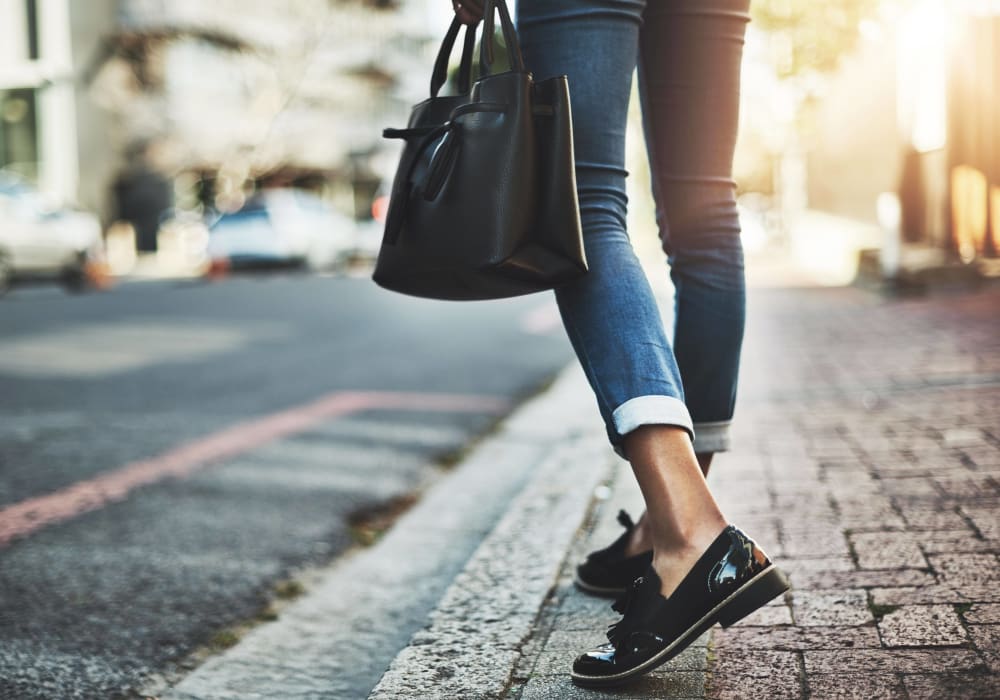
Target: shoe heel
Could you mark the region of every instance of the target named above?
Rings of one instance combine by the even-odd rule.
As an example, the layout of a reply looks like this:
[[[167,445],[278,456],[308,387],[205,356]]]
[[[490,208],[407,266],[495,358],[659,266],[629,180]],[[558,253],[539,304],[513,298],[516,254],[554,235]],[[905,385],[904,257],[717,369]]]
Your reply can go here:
[[[784,573],[772,566],[769,570],[740,591],[736,595],[718,614],[717,620],[723,628],[727,628],[735,624],[789,589],[789,583]]]

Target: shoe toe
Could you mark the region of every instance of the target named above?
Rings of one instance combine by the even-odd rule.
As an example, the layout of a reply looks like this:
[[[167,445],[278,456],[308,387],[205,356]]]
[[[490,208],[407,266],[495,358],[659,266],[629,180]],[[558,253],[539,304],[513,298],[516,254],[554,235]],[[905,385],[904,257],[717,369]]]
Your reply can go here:
[[[573,673],[587,676],[601,676],[608,675],[614,672],[616,668],[615,660],[616,654],[615,648],[611,643],[606,643],[588,651],[577,657],[573,664]]]

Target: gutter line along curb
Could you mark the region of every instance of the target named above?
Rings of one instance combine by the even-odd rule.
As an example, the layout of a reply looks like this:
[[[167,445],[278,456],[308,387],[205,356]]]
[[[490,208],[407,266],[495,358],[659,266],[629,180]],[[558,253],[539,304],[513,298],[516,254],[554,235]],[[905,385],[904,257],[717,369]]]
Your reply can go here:
[[[496,525],[443,596],[425,629],[417,632],[396,658],[370,695],[368,700],[393,700],[397,698],[501,698],[507,692],[524,644],[530,639],[544,602],[555,584],[574,537],[586,518],[595,488],[607,478],[617,459],[605,441],[603,430],[588,430],[551,445],[550,451]],[[548,421],[569,419],[567,407],[541,404],[531,407],[548,416]]]
[[[572,537],[585,516],[594,487],[606,474],[614,456],[608,446],[583,373],[575,363],[563,370],[551,386],[503,420],[497,430],[477,444],[448,474],[431,486],[376,544],[336,561],[309,586],[309,592],[283,609],[278,620],[256,627],[234,647],[210,659],[170,688],[161,680],[150,685],[163,700],[244,700],[364,697],[382,676],[374,697],[487,697],[504,693],[523,641],[532,635],[532,625],[558,572]],[[450,646],[468,646],[476,658],[467,663],[461,653],[448,657],[449,667],[441,669],[434,658],[444,653],[437,640]],[[426,663],[434,671],[421,676],[406,664]],[[454,676],[445,684],[439,676],[450,673]],[[397,649],[403,649],[383,676]]]

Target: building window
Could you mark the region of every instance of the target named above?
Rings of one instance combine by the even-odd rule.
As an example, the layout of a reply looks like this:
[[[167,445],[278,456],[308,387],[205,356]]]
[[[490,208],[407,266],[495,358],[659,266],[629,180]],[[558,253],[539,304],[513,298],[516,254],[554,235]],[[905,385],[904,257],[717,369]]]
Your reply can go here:
[[[0,90],[0,170],[7,170],[33,181],[37,179],[38,170],[37,107],[35,89],[14,89],[12,90]]]
[[[25,19],[27,35],[27,40],[28,58],[31,60],[38,60],[40,56],[39,43],[39,30],[38,21],[37,0],[25,0]]]
[[[43,50],[40,33],[40,22],[42,18],[39,12],[39,4],[37,0],[0,0],[0,64],[5,70],[6,74],[11,67],[16,70],[18,66],[40,58]]]

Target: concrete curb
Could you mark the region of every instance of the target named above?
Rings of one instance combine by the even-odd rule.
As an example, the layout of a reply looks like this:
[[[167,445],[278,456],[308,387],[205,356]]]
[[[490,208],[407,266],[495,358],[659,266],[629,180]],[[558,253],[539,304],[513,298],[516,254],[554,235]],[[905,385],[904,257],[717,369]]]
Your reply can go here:
[[[479,692],[454,690],[471,681],[491,693],[503,691],[521,640],[530,634],[533,620],[556,576],[570,540],[582,518],[595,485],[613,458],[581,371],[571,365],[549,389],[514,412],[493,435],[481,442],[451,473],[433,485],[376,545],[337,562],[303,596],[283,611],[277,621],[255,628],[237,645],[203,664],[171,689],[159,694],[165,700],[209,700],[267,698],[363,698],[379,679],[396,650],[404,649],[376,691],[379,697],[468,697]],[[462,667],[460,654],[448,658],[457,675],[443,684],[436,664],[430,673],[416,674],[413,668],[442,652],[435,638],[452,648],[475,647],[482,668]],[[428,629],[419,632],[439,600]],[[518,576],[516,591],[509,575]],[[458,580],[440,597],[461,570]]]
[[[369,698],[375,700],[402,698],[500,698],[506,694],[524,645],[531,637],[537,617],[556,582],[570,546],[585,517],[596,486],[608,476],[614,456],[600,435],[589,435],[556,447],[540,466],[494,530],[488,536],[432,613],[429,626],[414,636],[409,646],[399,654]]]

